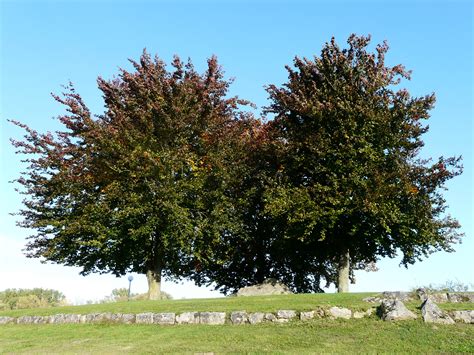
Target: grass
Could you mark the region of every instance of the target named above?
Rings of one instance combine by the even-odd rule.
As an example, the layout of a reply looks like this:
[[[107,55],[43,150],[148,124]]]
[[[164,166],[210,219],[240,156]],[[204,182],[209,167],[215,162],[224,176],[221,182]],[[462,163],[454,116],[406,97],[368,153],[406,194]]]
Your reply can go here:
[[[230,352],[247,353],[288,353],[381,352],[385,353],[404,352],[424,353],[441,352],[474,352],[474,326],[466,324],[459,324],[448,326],[425,324],[419,320],[394,323],[374,319],[348,320],[337,320],[318,319],[308,322],[295,322],[284,324],[268,324],[235,326],[231,325],[214,326],[198,325],[163,326],[145,325],[89,325],[85,324],[69,325],[6,325],[1,328],[0,353],[142,353],[226,353]]]
[[[136,301],[74,306],[67,306],[51,308],[42,308],[1,311],[0,316],[12,316],[17,317],[25,315],[34,315],[43,316],[61,313],[74,314],[82,314],[104,312],[120,313],[165,312],[173,312],[178,313],[192,311],[209,311],[228,312],[242,310],[249,312],[261,311],[266,312],[274,312],[280,309],[291,309],[299,311],[312,310],[318,307],[327,307],[334,306],[349,307],[354,310],[365,310],[373,306],[361,300],[375,293],[348,293],[346,294],[304,294],[271,296],[237,297],[202,299],[169,300],[151,301]]]
[[[375,316],[365,319],[338,320],[320,319],[305,322],[295,321],[286,324],[230,325],[213,326],[205,325],[184,325],[164,326],[152,325],[90,324],[0,325],[0,353],[170,353],[226,353],[230,352],[247,353],[323,353],[382,352],[386,353],[401,352],[429,353],[436,352],[474,352],[474,326],[469,324],[437,325],[423,323],[421,319],[420,302],[410,302],[406,305],[420,316],[417,321],[385,322]],[[377,306],[361,301],[374,293],[352,294],[312,294],[210,299],[147,301],[137,301],[92,305],[8,311],[0,312],[0,316],[43,315],[62,313],[72,313],[81,314],[101,312],[128,313],[155,312],[215,311],[231,312],[237,310],[274,312],[279,309],[310,310],[320,307],[341,306],[356,310],[363,310]],[[438,305],[445,310],[474,309],[474,303],[449,303]]]

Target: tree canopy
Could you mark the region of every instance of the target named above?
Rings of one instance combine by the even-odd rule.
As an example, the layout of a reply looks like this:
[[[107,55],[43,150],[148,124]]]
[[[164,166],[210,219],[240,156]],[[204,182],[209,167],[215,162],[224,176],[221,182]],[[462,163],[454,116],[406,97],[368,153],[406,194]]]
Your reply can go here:
[[[445,214],[446,205],[441,193],[447,181],[461,173],[460,157],[439,158],[434,162],[418,158],[423,145],[422,136],[429,128],[421,122],[428,119],[435,100],[434,94],[413,98],[406,89],[395,90],[401,79],[410,79],[410,73],[402,65],[386,66],[384,57],[389,48],[386,43],[377,46],[375,53],[368,51],[370,37],[351,35],[348,40],[348,48],[342,50],[333,39],[324,46],[319,57],[308,59],[294,58],[294,68],[288,67],[289,81],[282,87],[268,86],[271,104],[266,111],[275,114],[275,119],[270,122],[274,133],[272,140],[276,144],[282,166],[283,182],[268,192],[269,204],[267,208],[270,213],[285,220],[284,232],[289,239],[302,241],[305,248],[311,248],[316,259],[321,258],[333,264],[333,270],[346,270],[350,259],[350,270],[363,269],[383,256],[394,257],[399,250],[403,255],[402,264],[406,266],[437,250],[453,251],[451,245],[461,237],[458,221]],[[337,282],[335,272],[322,274],[329,282]]]
[[[97,79],[106,107],[104,114],[94,116],[71,84],[55,99],[65,107],[68,113],[58,118],[65,130],[42,134],[17,121],[12,122],[26,130],[23,140],[12,141],[20,153],[26,154],[27,169],[18,180],[26,197],[19,224],[35,231],[27,245],[27,255],[65,265],[81,267],[84,275],[94,272],[109,273],[119,276],[131,271],[146,274],[149,282],[149,298],[159,299],[161,277],[193,279],[197,284],[212,284],[225,293],[272,278],[282,281],[296,292],[322,292],[321,282],[336,283],[341,291],[347,290],[346,280],[355,270],[369,267],[383,257],[393,257],[401,252],[403,265],[407,266],[437,250],[453,251],[452,244],[460,241],[459,223],[446,213],[447,206],[442,194],[446,182],[462,172],[461,157],[422,160],[419,156],[435,96],[412,97],[406,89],[396,89],[402,79],[410,79],[410,74],[402,65],[386,66],[387,43],[379,44],[373,53],[369,51],[370,37],[351,35],[348,40],[348,48],[341,49],[333,38],[314,59],[294,58],[294,67],[287,66],[289,81],[282,86],[268,85],[270,103],[264,113],[275,116],[268,120],[254,118],[245,107],[250,102],[228,96],[229,85],[215,56],[208,60],[206,72],[198,74],[190,61],[184,63],[176,56],[169,71],[163,61],[144,52],[138,62],[131,61],[135,71],[122,70],[113,80]]]
[[[235,97],[226,98],[230,82],[223,79],[223,73],[215,57],[209,59],[206,72],[202,75],[196,72],[191,62],[185,64],[176,56],[172,63],[172,71],[168,72],[163,61],[144,52],[139,62],[132,61],[135,72],[122,70],[117,78],[109,81],[99,78],[98,85],[103,94],[106,110],[104,114],[94,117],[70,84],[63,96],[54,96],[57,101],[66,106],[68,114],[58,118],[66,130],[53,133],[41,134],[18,122],[13,122],[27,130],[24,140],[13,142],[20,152],[31,156],[28,169],[18,181],[24,188],[26,208],[19,213],[24,218],[20,226],[32,228],[36,231],[27,245],[28,256],[72,266],[82,266],[82,275],[93,272],[110,273],[118,276],[130,272],[146,273],[149,281],[150,297],[158,299],[161,276],[179,277],[189,256],[204,251],[194,248],[201,225],[206,223],[206,215],[200,214],[199,191],[212,182],[219,169],[217,152],[225,136],[239,118],[245,118],[246,114],[238,111],[238,105],[248,103]]]

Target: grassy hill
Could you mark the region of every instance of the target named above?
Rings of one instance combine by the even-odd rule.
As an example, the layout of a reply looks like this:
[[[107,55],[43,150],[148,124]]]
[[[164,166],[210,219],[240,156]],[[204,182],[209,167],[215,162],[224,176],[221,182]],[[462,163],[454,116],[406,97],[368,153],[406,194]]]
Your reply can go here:
[[[469,324],[441,325],[424,324],[421,320],[397,322],[384,322],[373,315],[371,318],[342,320],[316,319],[304,322],[296,321],[284,324],[263,323],[256,325],[181,325],[169,326],[147,325],[92,324],[0,325],[0,352],[55,353],[161,353],[165,352],[192,353],[263,352],[282,353],[348,352],[474,352],[474,326]],[[359,294],[311,294],[236,298],[121,302],[117,303],[0,312],[0,316],[47,315],[62,313],[84,314],[98,312],[130,313],[153,312],[222,311],[228,312],[240,310],[274,312],[279,309],[312,310],[320,307],[341,306],[356,310],[364,310],[375,306],[361,300],[374,293]],[[460,304],[449,303],[439,305],[446,310],[463,309],[474,309],[474,303]],[[419,314],[419,301],[406,304],[411,309]]]

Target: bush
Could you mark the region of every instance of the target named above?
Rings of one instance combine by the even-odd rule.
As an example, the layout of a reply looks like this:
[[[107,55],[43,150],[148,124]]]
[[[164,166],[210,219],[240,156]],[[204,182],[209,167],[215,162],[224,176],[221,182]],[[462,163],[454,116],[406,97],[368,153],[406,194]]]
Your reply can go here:
[[[448,280],[441,284],[433,284],[431,283],[425,286],[420,286],[415,288],[414,290],[421,288],[425,289],[425,291],[429,293],[444,292],[466,292],[474,288],[474,284],[466,284],[456,279],[457,280]]]
[[[50,307],[65,305],[65,296],[60,291],[49,289],[35,288],[33,289],[7,289],[0,292],[0,310],[7,310],[31,308]]]

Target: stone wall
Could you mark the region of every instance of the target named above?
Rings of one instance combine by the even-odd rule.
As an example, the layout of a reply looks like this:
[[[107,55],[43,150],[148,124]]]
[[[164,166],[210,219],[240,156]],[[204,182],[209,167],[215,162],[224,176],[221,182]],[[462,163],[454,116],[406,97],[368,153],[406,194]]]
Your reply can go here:
[[[394,321],[410,319],[417,319],[416,315],[405,307],[403,301],[414,301],[412,294],[397,292],[384,292],[378,297],[370,297],[363,300],[372,303],[380,303],[364,311],[354,311],[347,308],[336,307],[324,308],[320,307],[313,310],[299,312],[294,310],[279,310],[275,312],[247,312],[243,310],[228,313],[224,312],[185,312],[178,314],[169,312],[163,313],[146,312],[137,314],[116,313],[66,314],[57,314],[49,316],[22,316],[18,317],[0,316],[0,325],[5,324],[101,324],[106,323],[129,324],[149,324],[164,325],[197,324],[217,325],[230,324],[238,325],[243,324],[276,323],[284,323],[292,321],[306,321],[316,318],[339,319],[358,319],[371,316],[376,313],[384,321]],[[414,297],[423,301],[421,308],[423,321],[430,323],[452,324],[459,322],[474,324],[474,310],[461,310],[450,312],[443,312],[436,306],[435,302],[473,302],[474,294],[446,294],[446,297],[437,295],[425,295],[421,293]]]

